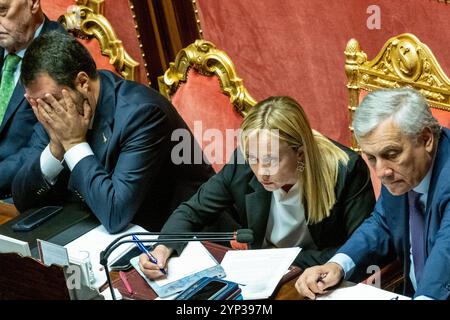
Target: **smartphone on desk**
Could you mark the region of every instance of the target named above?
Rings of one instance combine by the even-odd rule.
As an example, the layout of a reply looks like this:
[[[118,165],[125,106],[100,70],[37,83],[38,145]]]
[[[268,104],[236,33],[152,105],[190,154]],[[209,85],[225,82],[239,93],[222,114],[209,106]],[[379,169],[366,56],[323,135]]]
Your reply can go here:
[[[58,213],[62,210],[63,206],[47,206],[42,208],[37,209],[29,215],[15,223],[11,228],[15,231],[29,231],[34,229]]]
[[[174,300],[235,300],[240,299],[241,290],[237,283],[217,278],[203,277],[195,283],[186,289],[177,296]]]

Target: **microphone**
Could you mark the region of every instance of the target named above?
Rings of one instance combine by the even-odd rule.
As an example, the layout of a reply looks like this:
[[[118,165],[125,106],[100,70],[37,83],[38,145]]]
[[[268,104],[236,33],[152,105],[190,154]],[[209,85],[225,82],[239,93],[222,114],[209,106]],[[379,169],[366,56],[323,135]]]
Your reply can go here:
[[[235,235],[235,239],[232,239],[240,243],[253,243],[254,239],[253,232],[251,229],[240,229],[236,231]]]
[[[254,241],[253,232],[251,229],[240,229],[234,232],[187,232],[173,233],[147,232],[128,233],[118,237],[109,244],[100,254],[100,263],[104,268],[113,300],[117,300],[116,299],[109,273],[108,262],[108,258],[115,249],[125,243],[135,243],[134,239],[120,240],[128,237],[137,236],[152,236],[157,235],[163,237],[156,239],[140,239],[140,243],[172,243],[179,242],[202,241],[236,241],[240,243],[251,243]]]

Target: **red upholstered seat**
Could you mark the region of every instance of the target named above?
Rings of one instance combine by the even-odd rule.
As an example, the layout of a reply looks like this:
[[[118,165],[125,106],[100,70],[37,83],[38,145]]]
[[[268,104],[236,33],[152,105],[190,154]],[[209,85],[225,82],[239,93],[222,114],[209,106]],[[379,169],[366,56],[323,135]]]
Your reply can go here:
[[[441,125],[447,128],[450,128],[450,112],[445,110],[435,109],[437,108],[432,108],[431,110],[434,117],[438,120]]]
[[[113,28],[108,20],[103,15],[103,7],[93,2],[90,2],[85,5],[73,5],[69,7],[65,13],[57,19],[70,33],[79,38],[79,41],[85,45],[95,60],[98,69],[106,69],[114,72],[126,79],[131,80],[139,80],[139,63],[131,58],[123,46],[122,41],[119,40]]]
[[[159,89],[173,104],[186,122],[204,151],[205,155],[215,170],[219,171],[230,158],[237,145],[237,131],[242,121],[242,117],[255,102],[249,95],[242,84],[242,80],[237,77],[233,64],[228,56],[224,52],[217,49],[212,43],[202,40],[197,40],[196,42],[181,50],[178,54],[175,61],[159,80]]]
[[[222,141],[226,141],[227,130],[232,135],[235,130],[239,128],[242,121],[242,115],[237,112],[232,106],[228,97],[224,95],[221,91],[219,80],[216,76],[210,77],[199,74],[195,69],[189,69],[187,77],[188,81],[182,83],[176,92],[172,97],[172,102],[183,118],[187,123],[217,173],[229,159],[236,145],[236,139],[233,139],[234,143],[229,145],[219,142],[216,138],[222,137]]]
[[[97,66],[97,69],[102,69],[109,70],[116,73],[120,75],[118,71],[116,69],[110,62],[110,60],[108,56],[102,55],[101,50],[99,43],[96,39],[79,39],[80,42],[88,49],[95,61]]]

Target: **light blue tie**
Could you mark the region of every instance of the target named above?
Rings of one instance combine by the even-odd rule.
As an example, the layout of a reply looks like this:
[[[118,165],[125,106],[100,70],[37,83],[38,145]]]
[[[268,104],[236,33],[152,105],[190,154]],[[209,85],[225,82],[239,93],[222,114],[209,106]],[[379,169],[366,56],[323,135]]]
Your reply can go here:
[[[14,74],[19,63],[21,59],[20,57],[14,54],[8,54],[5,59],[3,71],[1,79],[0,88],[0,125],[2,122],[5,114],[11,97],[13,93],[15,87],[15,83]]]

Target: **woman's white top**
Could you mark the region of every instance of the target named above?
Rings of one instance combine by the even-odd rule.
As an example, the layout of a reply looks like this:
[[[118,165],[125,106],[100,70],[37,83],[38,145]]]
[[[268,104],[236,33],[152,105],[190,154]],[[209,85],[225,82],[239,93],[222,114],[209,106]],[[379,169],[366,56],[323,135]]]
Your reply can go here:
[[[287,193],[281,188],[272,192],[271,204],[265,238],[263,246],[267,248],[274,247],[278,247],[282,248],[299,246],[305,249],[316,249],[316,247],[310,233],[306,222],[304,205],[301,200],[302,196],[300,190],[298,181]]]

